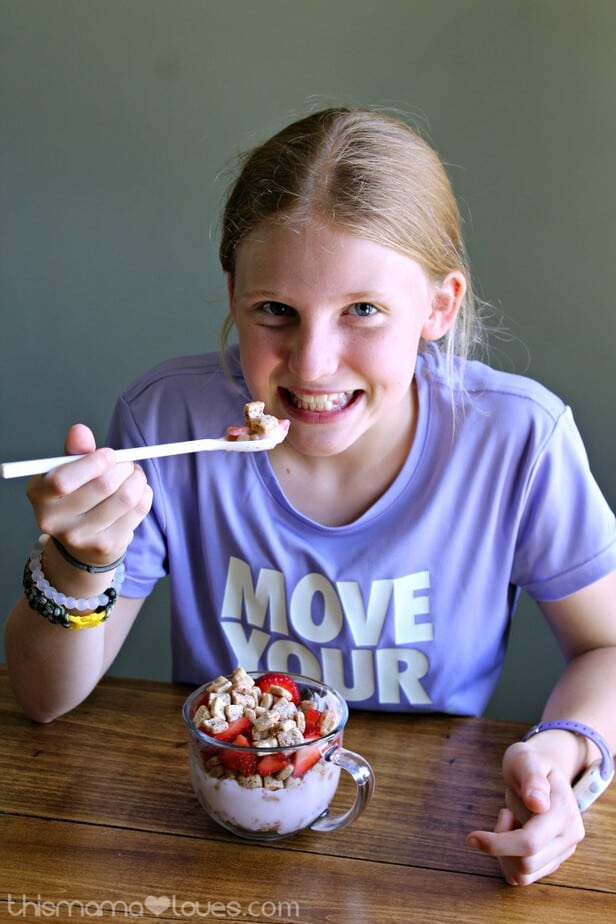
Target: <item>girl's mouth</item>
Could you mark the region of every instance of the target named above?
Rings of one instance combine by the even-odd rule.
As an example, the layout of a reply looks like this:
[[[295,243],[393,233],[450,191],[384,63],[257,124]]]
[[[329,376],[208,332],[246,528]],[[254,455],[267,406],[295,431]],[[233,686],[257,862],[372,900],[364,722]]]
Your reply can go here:
[[[292,391],[288,389],[281,389],[282,396],[285,403],[296,410],[320,414],[326,414],[330,412],[339,412],[344,410],[357,399],[360,392],[356,391],[349,391],[318,393],[313,393],[301,391]]]

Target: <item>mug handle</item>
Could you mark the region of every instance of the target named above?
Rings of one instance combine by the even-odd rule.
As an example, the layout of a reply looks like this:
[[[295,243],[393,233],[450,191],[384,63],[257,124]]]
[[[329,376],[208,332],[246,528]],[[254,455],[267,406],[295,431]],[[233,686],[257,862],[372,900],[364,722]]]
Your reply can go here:
[[[332,831],[345,826],[354,821],[366,807],[372,796],[375,784],[374,773],[369,763],[359,754],[333,744],[323,755],[323,759],[339,766],[350,774],[356,785],[356,794],[353,804],[346,812],[339,814],[324,813],[309,826],[310,830],[323,831]]]

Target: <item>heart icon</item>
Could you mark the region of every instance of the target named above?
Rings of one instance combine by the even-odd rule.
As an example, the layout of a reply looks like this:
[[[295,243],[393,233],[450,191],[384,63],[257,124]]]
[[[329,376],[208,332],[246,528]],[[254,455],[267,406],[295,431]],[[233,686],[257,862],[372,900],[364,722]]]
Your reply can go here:
[[[144,899],[144,904],[148,911],[156,915],[160,915],[169,908],[171,901],[168,896],[155,896],[149,895]]]

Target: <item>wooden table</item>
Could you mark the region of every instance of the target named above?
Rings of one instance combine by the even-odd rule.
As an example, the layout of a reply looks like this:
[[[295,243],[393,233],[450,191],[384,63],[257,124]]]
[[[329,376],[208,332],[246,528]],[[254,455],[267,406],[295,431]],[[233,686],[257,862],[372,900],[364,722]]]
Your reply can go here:
[[[5,668],[0,665],[0,813],[0,918],[4,920],[46,918],[81,920],[248,921],[257,924],[349,924],[501,922],[604,923],[616,919],[616,785],[585,815],[587,836],[576,855],[552,877],[525,889],[506,886],[494,860],[465,848],[465,835],[476,827],[491,827],[501,803],[500,759],[504,748],[522,734],[523,726],[483,719],[352,713],[345,736],[345,746],[362,752],[372,764],[377,778],[376,794],[364,815],[350,827],[327,835],[309,831],[269,845],[245,842],[225,833],[205,816],[192,793],[187,768],[187,740],[180,709],[188,689],[179,685],[107,678],[77,710],[45,727],[24,718],[9,688]]]

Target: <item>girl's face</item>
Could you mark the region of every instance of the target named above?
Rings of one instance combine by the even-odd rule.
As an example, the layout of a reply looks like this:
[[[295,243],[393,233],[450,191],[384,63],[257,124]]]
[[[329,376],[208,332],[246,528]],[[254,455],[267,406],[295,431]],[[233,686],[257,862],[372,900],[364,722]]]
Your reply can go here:
[[[452,273],[441,283],[435,285],[419,263],[397,251],[330,226],[311,221],[293,225],[265,223],[246,237],[237,249],[235,279],[229,279],[230,307],[238,332],[242,367],[252,398],[264,401],[267,413],[290,419],[291,425],[285,446],[305,456],[325,457],[340,454],[354,447],[371,454],[412,435],[415,414],[411,388],[420,338],[438,339],[454,321],[464,290],[463,274]]]

